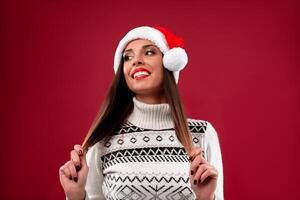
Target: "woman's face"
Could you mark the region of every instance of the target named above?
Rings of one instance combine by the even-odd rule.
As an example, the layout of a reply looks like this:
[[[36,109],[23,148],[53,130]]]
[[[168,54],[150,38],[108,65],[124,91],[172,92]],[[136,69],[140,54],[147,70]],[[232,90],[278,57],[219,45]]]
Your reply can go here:
[[[138,96],[155,96],[159,97],[162,95],[163,73],[163,55],[158,47],[157,47],[150,41],[142,39],[138,39],[130,42],[126,47],[123,54],[124,65],[123,68],[125,79],[130,90],[134,92]]]

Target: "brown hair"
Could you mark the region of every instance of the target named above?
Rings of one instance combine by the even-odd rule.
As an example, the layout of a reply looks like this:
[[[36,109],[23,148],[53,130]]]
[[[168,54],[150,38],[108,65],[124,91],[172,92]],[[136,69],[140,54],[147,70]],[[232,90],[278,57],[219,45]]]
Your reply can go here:
[[[128,88],[123,72],[123,60],[122,60],[108,92],[102,105],[83,143],[83,147],[86,151],[92,146],[98,142],[103,139],[107,140],[111,136],[113,136],[115,132],[131,113],[133,109],[133,103],[132,99],[135,94]],[[175,130],[177,137],[184,147],[187,153],[190,154],[191,149],[192,145],[191,135],[188,127],[186,117],[183,106],[181,102],[177,86],[172,72],[164,68],[163,92],[164,92],[167,102],[170,106]]]

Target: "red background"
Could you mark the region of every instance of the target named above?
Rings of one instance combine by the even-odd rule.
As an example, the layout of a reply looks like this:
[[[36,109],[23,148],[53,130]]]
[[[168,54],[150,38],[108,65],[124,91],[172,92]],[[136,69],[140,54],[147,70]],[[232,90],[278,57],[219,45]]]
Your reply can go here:
[[[299,38],[300,23],[299,3],[290,0],[272,1],[249,0],[245,1],[198,1],[164,2],[156,0],[146,1],[81,1],[77,0],[21,1],[12,0],[1,3],[1,69],[0,73],[1,101],[1,117],[0,121],[2,142],[1,149],[1,199],[64,199],[64,193],[59,183],[58,168],[69,159],[69,152],[75,143],[81,143],[94,118],[113,77],[113,55],[118,42],[125,33],[134,27],[142,25],[163,25],[185,39],[189,60],[188,66],[181,74],[179,88],[189,116],[210,121],[219,133],[223,156],[225,182],[224,186],[226,199],[234,200],[273,199],[300,199],[299,186],[299,142],[300,87],[299,68]]]

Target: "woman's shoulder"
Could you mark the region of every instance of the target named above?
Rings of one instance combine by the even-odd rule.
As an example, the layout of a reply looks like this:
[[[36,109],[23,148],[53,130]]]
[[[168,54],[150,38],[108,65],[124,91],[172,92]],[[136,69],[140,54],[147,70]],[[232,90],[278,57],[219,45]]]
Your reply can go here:
[[[92,157],[94,157],[99,152],[100,146],[100,142],[98,142],[89,147],[87,152],[86,154],[87,158]]]
[[[196,119],[187,118],[189,129],[193,135],[193,136],[198,137],[198,135],[200,136],[204,134],[206,139],[206,142],[211,143],[218,143],[218,134],[214,127],[210,122],[206,120]]]
[[[208,121],[204,120],[191,118],[187,118],[188,126],[191,132],[196,133],[200,132],[201,133],[205,133],[209,124],[211,124]]]
[[[188,126],[191,132],[194,133],[209,133],[213,132],[213,134],[216,133],[216,132],[213,126],[210,121],[200,119],[188,118],[187,117]]]

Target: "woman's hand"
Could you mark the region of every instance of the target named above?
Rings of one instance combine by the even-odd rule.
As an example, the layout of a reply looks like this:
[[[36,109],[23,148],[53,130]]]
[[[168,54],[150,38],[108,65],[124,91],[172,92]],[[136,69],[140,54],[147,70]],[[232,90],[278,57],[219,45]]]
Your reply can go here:
[[[60,167],[59,172],[60,182],[65,192],[66,196],[69,200],[83,200],[85,197],[85,188],[88,171],[88,167],[86,162],[85,153],[80,145],[75,145],[73,150],[72,150],[70,154],[71,156],[71,160],[66,162],[63,166]]]
[[[201,148],[193,148],[191,152],[190,159],[191,164],[190,165],[190,176],[189,176],[192,189],[193,189],[196,195],[196,199],[203,200],[209,200],[214,199],[214,193],[216,189],[218,175],[218,171],[211,165],[206,161],[202,154],[202,152]]]

